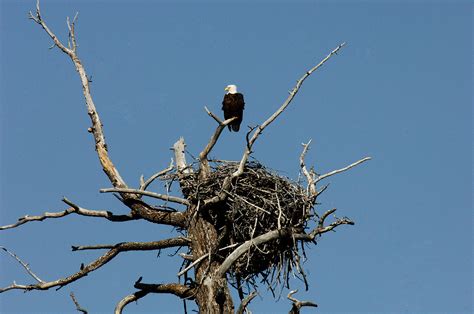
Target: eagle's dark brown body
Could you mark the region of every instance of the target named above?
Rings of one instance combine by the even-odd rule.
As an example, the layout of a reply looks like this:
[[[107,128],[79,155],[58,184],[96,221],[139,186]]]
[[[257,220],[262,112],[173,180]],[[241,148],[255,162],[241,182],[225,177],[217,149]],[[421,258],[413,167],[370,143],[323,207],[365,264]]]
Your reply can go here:
[[[229,93],[225,95],[222,104],[222,109],[224,112],[224,117],[226,120],[233,117],[237,117],[237,119],[231,122],[228,126],[229,130],[232,131],[238,132],[240,128],[240,125],[242,121],[243,117],[244,104],[245,104],[243,95],[240,93],[235,93],[233,94]]]

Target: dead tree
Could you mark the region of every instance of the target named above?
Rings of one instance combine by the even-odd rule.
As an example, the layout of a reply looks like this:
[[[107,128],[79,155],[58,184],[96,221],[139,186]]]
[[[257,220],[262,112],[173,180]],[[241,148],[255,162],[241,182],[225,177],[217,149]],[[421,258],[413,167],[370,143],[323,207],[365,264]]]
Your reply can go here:
[[[304,73],[281,106],[264,122],[249,130],[242,156],[238,161],[212,161],[207,158],[223,130],[234,119],[222,120],[206,108],[207,113],[217,122],[217,126],[208,143],[200,153],[196,163],[190,164],[186,161],[184,139],[180,138],[174,145],[174,161],[170,166],[146,179],[141,176],[139,188],[132,188],[124,180],[110,158],[101,121],[90,91],[90,83],[84,67],[78,56],[75,29],[77,14],[72,21],[67,19],[69,34],[67,45],[60,41],[43,19],[38,2],[35,15],[30,12],[30,19],[43,28],[56,46],[71,59],[80,78],[87,110],[91,123],[88,130],[93,136],[99,161],[112,186],[100,191],[104,193],[115,193],[120,201],[131,209],[127,215],[117,215],[111,212],[86,209],[65,198],[63,202],[70,207],[61,212],[45,213],[39,216],[23,216],[14,224],[0,227],[0,230],[14,228],[29,222],[62,217],[72,214],[106,219],[112,222],[121,222],[135,220],[145,220],[151,223],[174,226],[181,235],[173,238],[147,242],[127,242],[110,245],[90,246],[73,246],[72,250],[106,250],[106,253],[69,276],[52,281],[44,281],[33,272],[30,267],[11,251],[1,248],[20,263],[36,282],[31,284],[15,283],[0,289],[0,293],[15,289],[29,291],[63,287],[85,276],[108,263],[120,253],[130,251],[157,250],[173,247],[185,247],[187,251],[180,254],[182,261],[181,269],[177,273],[177,277],[186,279],[173,283],[143,283],[141,276],[134,284],[135,292],[119,300],[114,313],[121,313],[126,305],[151,293],[164,293],[173,294],[182,299],[195,301],[201,313],[234,313],[235,308],[230,291],[233,287],[238,291],[241,301],[236,313],[244,313],[248,304],[256,295],[257,283],[263,282],[272,291],[276,286],[283,285],[289,288],[289,275],[294,274],[307,283],[301,260],[304,255],[304,244],[315,242],[319,237],[341,225],[354,225],[353,221],[346,217],[334,219],[330,224],[326,221],[337,209],[329,209],[321,214],[316,210],[317,198],[327,187],[317,188],[319,182],[333,175],[345,171],[370,159],[366,157],[343,168],[321,175],[305,165],[305,158],[311,141],[303,145],[300,157],[300,168],[305,184],[284,178],[257,162],[248,162],[255,144],[264,130],[279,117],[290,104],[306,79],[341,49],[345,44],[339,45],[319,63]],[[148,189],[153,180],[179,181],[182,196],[174,196],[153,192]],[[185,210],[172,210],[165,206],[154,206],[143,200],[143,195],[166,202],[183,205]],[[308,301],[299,301],[292,297],[293,291],[287,296],[293,303],[290,313],[299,313],[301,307],[317,305]],[[76,299],[71,295],[78,310],[83,311]]]

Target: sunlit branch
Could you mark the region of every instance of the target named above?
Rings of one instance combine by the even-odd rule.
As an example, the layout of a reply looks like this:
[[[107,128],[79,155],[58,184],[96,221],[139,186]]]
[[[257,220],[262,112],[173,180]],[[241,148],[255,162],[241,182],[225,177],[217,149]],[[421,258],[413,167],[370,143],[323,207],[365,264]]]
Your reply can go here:
[[[371,157],[366,157],[349,165],[343,168],[335,170],[320,176],[316,178],[316,183],[326,178],[331,176],[348,170],[366,161],[371,160]]]
[[[29,17],[42,27],[59,49],[69,56],[73,62],[80,77],[84,96],[86,103],[88,115],[89,115],[93,126],[89,128],[94,137],[96,149],[99,159],[103,169],[113,186],[123,188],[128,187],[120,175],[118,171],[113,164],[109,156],[101,121],[91,95],[88,76],[82,63],[76,54],[76,42],[74,28],[75,18],[72,25],[68,25],[70,26],[69,32],[73,45],[71,49],[67,48],[49,28],[43,19],[40,9],[39,0],[37,0],[36,13],[34,16],[30,10]]]

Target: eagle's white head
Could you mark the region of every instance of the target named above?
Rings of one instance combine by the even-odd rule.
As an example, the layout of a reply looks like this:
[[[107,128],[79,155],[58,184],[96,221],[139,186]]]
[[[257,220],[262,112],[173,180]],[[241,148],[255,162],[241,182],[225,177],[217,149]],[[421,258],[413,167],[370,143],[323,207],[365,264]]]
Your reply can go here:
[[[226,85],[225,91],[227,91],[227,94],[236,94],[237,92],[237,86],[232,84],[227,86]]]

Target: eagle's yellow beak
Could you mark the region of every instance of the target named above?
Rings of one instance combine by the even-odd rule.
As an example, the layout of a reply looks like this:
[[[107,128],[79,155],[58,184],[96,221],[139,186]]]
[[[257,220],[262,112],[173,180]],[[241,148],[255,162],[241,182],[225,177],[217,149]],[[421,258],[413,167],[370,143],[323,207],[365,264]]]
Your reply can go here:
[[[230,90],[229,89],[228,85],[227,88],[226,86],[224,90],[226,91]]]

